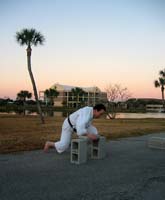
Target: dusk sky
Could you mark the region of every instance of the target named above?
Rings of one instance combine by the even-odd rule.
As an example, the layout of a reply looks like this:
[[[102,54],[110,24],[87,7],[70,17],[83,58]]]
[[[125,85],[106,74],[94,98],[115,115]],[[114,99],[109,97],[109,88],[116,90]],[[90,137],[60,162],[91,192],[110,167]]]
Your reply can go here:
[[[165,0],[45,0],[0,0],[0,21],[1,33],[0,42],[1,46],[0,51],[0,71],[1,75],[0,82],[0,98],[8,98],[16,99],[16,94],[22,90],[27,90],[32,92],[32,87],[27,68],[26,53],[26,46],[20,46],[16,41],[15,36],[16,32],[20,31],[24,28],[34,28],[42,33],[46,40],[43,46],[32,47],[32,68],[38,90],[41,91],[48,89],[55,83],[85,87],[97,86],[104,91],[109,84],[121,84],[122,87],[127,87],[133,98],[161,98],[161,94],[160,89],[154,87],[154,80],[159,78],[159,71],[165,69]]]

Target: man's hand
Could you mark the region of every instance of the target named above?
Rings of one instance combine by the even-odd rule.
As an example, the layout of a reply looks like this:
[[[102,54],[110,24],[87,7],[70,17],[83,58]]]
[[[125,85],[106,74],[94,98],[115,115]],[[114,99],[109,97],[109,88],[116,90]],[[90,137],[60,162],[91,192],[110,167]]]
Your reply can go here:
[[[93,140],[97,140],[98,138],[99,137],[95,134],[88,133],[87,136],[89,139]]]

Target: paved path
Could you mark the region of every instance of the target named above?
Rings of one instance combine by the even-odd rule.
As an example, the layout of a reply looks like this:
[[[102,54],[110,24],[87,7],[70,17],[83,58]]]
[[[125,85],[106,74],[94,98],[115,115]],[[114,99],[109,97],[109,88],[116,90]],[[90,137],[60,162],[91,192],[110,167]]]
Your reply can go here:
[[[53,150],[46,154],[41,151],[35,151],[18,153],[12,154],[0,155],[0,199],[3,200],[165,200],[165,150],[149,149],[146,145],[148,138],[154,135],[147,135],[147,136],[128,138],[107,142],[107,157],[103,160],[89,160],[86,164],[80,165],[71,164],[69,151],[61,155],[59,155]],[[153,134],[159,136],[165,136],[165,132],[164,134]]]

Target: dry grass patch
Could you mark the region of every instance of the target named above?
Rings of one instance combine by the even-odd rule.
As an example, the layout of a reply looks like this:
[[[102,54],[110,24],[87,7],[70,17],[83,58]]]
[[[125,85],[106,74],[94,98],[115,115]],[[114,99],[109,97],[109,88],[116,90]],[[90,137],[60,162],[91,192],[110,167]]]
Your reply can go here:
[[[61,126],[65,118],[59,117],[46,117],[45,119],[46,123],[44,125],[40,124],[40,119],[36,116],[24,116],[26,117],[15,115],[0,115],[0,153],[5,153],[19,151],[39,149],[42,149],[46,140],[50,140],[57,141],[60,137],[61,130]],[[165,131],[165,119],[118,119],[112,120],[102,119],[94,120],[94,124],[102,135],[106,136],[107,139],[114,139],[122,137],[127,137],[152,133],[163,131]]]
[[[61,119],[48,117],[46,119],[46,124],[40,124],[40,121],[38,117],[34,116],[28,116],[24,117],[16,116],[11,117],[4,116],[0,116],[0,152],[2,153],[6,152],[19,151],[26,150],[41,149],[43,146],[46,140],[55,140],[59,139],[60,134],[61,130],[62,118]]]
[[[158,132],[163,131],[165,131],[165,119],[155,119],[151,118],[153,119],[117,119],[108,121],[108,124],[106,120],[102,120],[94,123],[99,127],[100,134],[101,133],[109,139],[114,138],[112,139],[123,137],[138,136],[146,134]]]

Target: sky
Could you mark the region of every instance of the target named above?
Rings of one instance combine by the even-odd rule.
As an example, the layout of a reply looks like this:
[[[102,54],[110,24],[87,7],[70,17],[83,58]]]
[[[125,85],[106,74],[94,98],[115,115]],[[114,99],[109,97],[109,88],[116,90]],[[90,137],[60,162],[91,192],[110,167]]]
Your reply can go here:
[[[0,51],[0,98],[10,98],[15,99],[18,93],[22,90],[27,90],[33,93],[31,81],[27,69],[26,50],[26,46],[21,46],[16,42],[15,35],[24,28],[34,28],[45,36],[45,43],[36,47],[32,47],[32,69],[35,79],[38,91],[43,91],[49,88],[56,83],[84,87],[98,86],[103,92],[111,84],[120,84],[122,88],[127,88],[134,98],[161,98],[161,93],[160,88],[154,88],[154,80],[158,79],[159,75],[159,71],[165,69],[165,0],[45,0],[0,0],[0,28],[1,26],[0,42],[1,46]]]

